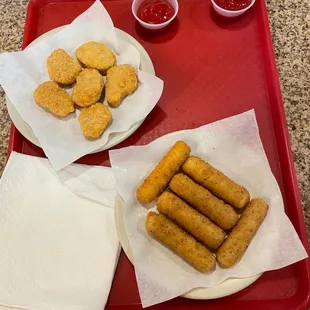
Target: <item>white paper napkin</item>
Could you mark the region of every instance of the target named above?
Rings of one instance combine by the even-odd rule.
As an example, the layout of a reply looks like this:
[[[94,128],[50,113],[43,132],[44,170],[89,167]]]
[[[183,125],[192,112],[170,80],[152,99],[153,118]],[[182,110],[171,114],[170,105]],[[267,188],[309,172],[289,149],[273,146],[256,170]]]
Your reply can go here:
[[[231,277],[240,278],[250,277],[265,271],[282,268],[305,258],[307,254],[284,210],[282,198],[279,188],[269,166],[260,138],[254,110],[194,129],[178,132],[160,138],[145,146],[131,147],[110,151],[110,158],[115,176],[118,191],[125,201],[123,216],[127,233],[134,258],[136,275],[141,299],[144,307],[165,301],[180,295],[196,287],[212,287]],[[145,177],[155,166],[172,145],[179,140],[184,140],[192,147],[192,153],[203,158],[237,182],[245,186],[249,191],[252,197],[259,197],[264,199],[270,207],[268,215],[253,240],[241,261],[234,267],[230,269],[222,269],[217,266],[216,270],[210,274],[206,275],[201,274],[169,250],[151,238],[145,230],[145,221],[148,210],[137,201],[135,193],[137,187]]]
[[[132,45],[122,40],[117,38],[112,20],[100,1],[98,0],[87,10],[61,31],[50,37],[45,38],[36,45],[22,52],[0,54],[0,83],[24,121],[29,124],[40,143],[55,170],[58,170],[68,165],[84,155],[92,152],[106,144],[110,134],[127,131],[132,125],[145,118],[155,106],[161,96],[163,88],[163,81],[152,75],[138,69],[140,64],[140,56],[138,50]],[[111,110],[113,121],[100,139],[92,141],[86,140],[80,129],[76,114],[64,120],[60,120],[45,111],[34,102],[33,95],[34,91],[39,84],[50,79],[46,67],[46,60],[53,50],[63,47],[73,58],[76,49],[82,44],[89,41],[96,41],[106,43],[117,55],[118,64],[127,63],[135,67],[138,73],[139,81],[139,87],[133,94],[127,97],[119,107]]]
[[[60,180],[48,161],[44,159],[12,153],[0,182],[0,305],[35,310],[103,310],[108,297],[119,253],[119,244],[114,222],[114,210],[115,186],[113,174],[110,168],[75,165],[69,166],[66,171],[60,171]],[[77,191],[86,197],[87,189],[94,194],[96,190],[107,194],[106,198],[93,194],[94,201],[102,199],[103,205],[77,196],[72,192]]]

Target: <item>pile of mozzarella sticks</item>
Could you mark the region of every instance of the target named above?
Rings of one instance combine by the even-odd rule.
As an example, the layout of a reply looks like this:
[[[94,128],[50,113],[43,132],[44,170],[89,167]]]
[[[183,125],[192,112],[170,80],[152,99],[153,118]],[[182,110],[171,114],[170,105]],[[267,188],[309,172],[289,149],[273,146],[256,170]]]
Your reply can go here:
[[[240,260],[267,214],[268,206],[261,198],[250,199],[250,194],[246,188],[236,183],[221,172],[199,157],[190,155],[191,149],[184,141],[177,141],[137,189],[136,194],[140,203],[147,204],[157,199],[156,203],[159,214],[152,211],[148,213],[145,225],[148,232],[152,237],[181,257],[199,271],[205,273],[211,271],[216,267],[216,260],[221,268],[229,268],[233,266]]]

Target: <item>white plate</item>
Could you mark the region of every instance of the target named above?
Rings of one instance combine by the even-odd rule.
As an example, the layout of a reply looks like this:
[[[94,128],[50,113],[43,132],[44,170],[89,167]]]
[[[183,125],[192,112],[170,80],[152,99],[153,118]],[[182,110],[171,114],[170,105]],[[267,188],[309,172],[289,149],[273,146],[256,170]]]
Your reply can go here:
[[[22,135],[28,140],[37,146],[41,147],[39,142],[37,138],[33,132],[30,126],[23,120],[18,112],[10,100],[8,96],[6,96],[6,103],[8,112],[11,119],[15,126]],[[148,54],[141,44],[135,39],[131,36],[125,32],[115,27],[117,37],[131,44],[136,47],[140,54],[141,59],[140,64],[140,69],[148,73],[155,75],[155,72],[153,64]],[[108,141],[105,145],[93,152],[96,153],[110,148],[114,146],[123,141],[136,131],[144,121],[144,119],[132,125],[128,130],[124,132],[111,134]],[[50,31],[42,35],[35,40],[30,44],[26,47],[28,48],[36,44],[44,38],[51,36],[59,31],[66,26],[61,26]]]
[[[239,279],[241,278],[234,278],[228,279],[223,282],[215,287],[207,288],[196,288],[191,290],[183,295],[182,296],[187,298],[194,299],[212,299],[224,297],[238,292],[247,287],[257,280],[263,273],[247,278]],[[129,242],[124,223],[123,218],[123,207],[124,203],[121,197],[117,194],[115,205],[115,219],[116,227],[121,245],[126,255],[132,264],[134,264],[132,251],[130,247]],[[174,135],[176,133],[171,133],[166,136]]]

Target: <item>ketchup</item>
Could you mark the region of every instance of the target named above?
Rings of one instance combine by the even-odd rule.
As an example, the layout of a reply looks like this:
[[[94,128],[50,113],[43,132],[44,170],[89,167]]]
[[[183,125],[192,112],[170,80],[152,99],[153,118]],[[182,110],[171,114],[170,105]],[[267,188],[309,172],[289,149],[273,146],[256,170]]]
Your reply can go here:
[[[241,10],[247,7],[251,4],[251,0],[215,0],[215,3],[222,8],[228,10],[234,11]]]
[[[163,0],[146,0],[142,2],[142,3],[139,7],[137,13],[138,17],[143,21],[150,24],[159,24],[167,21],[172,18],[175,12],[173,7],[167,1]]]

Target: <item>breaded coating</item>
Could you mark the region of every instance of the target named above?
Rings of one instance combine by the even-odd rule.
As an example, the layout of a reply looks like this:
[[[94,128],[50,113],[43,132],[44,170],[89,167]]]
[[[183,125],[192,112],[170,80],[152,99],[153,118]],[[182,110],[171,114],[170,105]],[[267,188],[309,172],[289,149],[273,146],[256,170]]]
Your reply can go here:
[[[184,231],[171,221],[161,214],[153,212],[148,213],[145,225],[148,232],[152,237],[166,246],[175,253],[181,257],[195,268],[201,272],[205,273],[210,271],[215,268],[216,263],[216,259],[208,249],[197,241],[190,235]]]
[[[184,172],[188,175],[195,181],[203,186],[219,198],[222,199],[234,207],[239,208],[244,208],[250,200],[250,195],[246,188],[236,183],[221,172],[202,159],[196,156],[190,156],[184,164],[182,168]]]
[[[116,57],[112,50],[103,43],[95,42],[90,41],[84,44],[79,47],[76,51],[76,56],[79,61],[88,68],[92,68],[97,70],[105,74],[107,70],[116,65]]]
[[[216,197],[209,192],[208,190],[196,183],[187,176],[181,173],[179,173],[173,177],[169,184],[169,188],[181,198],[187,202],[201,213],[208,217],[215,223],[223,229],[226,230],[231,229],[236,223],[238,219],[238,215],[232,207]]]
[[[141,203],[150,203],[164,190],[175,173],[180,169],[182,165],[188,157],[190,153],[190,147],[183,141],[177,141],[173,146],[161,160],[151,173],[149,174],[138,188],[136,192],[137,198]]]
[[[106,85],[106,97],[109,104],[113,107],[118,107],[124,98],[135,91],[138,86],[138,78],[134,68],[132,66],[124,64],[125,65],[120,65],[112,68],[108,70],[107,74]]]
[[[72,98],[75,103],[81,107],[87,107],[95,103],[100,99],[104,85],[104,81],[102,76],[97,70],[93,69],[85,69],[79,74],[77,78],[77,82],[73,89]]]
[[[36,103],[41,106],[48,110],[57,116],[64,117],[75,111],[74,104],[72,100],[70,95],[55,82],[51,81],[47,81],[39,85],[36,89],[34,93],[34,98]]]
[[[266,216],[268,211],[268,206],[265,201],[261,199],[255,198],[247,205],[244,211],[236,225],[222,245],[217,252],[217,260],[219,264],[222,268],[229,268],[236,264],[239,259],[243,256],[246,250],[256,233]]]
[[[112,120],[112,116],[108,106],[101,103],[97,103],[82,110],[78,118],[79,123],[82,131],[85,136],[89,138],[96,138],[100,137],[106,128]]]
[[[162,193],[157,200],[157,208],[160,213],[162,213],[175,222],[182,228],[193,236],[199,241],[208,247],[213,249],[217,249],[223,242],[226,236],[225,232],[206,217],[191,207],[181,199],[172,193],[167,191]]]
[[[75,82],[78,75],[82,69],[81,65],[68,54],[65,50],[61,49],[55,49],[47,59],[47,68],[51,79],[56,82],[65,85],[69,85]]]

